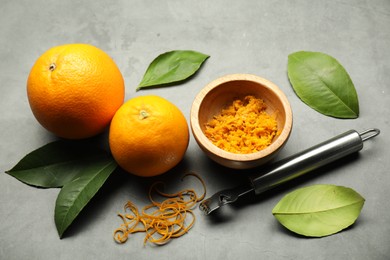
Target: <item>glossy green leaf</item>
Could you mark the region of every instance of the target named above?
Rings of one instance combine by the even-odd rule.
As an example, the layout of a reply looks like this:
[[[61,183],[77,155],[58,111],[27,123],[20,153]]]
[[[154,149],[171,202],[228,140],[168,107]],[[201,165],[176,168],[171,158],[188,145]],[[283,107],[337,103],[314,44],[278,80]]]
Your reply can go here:
[[[62,237],[65,231],[71,224],[81,211],[98,191],[117,166],[116,162],[111,158],[107,158],[104,160],[96,161],[83,170],[83,172],[76,178],[63,186],[57,198],[55,208],[55,222],[59,236]]]
[[[288,76],[294,90],[301,100],[309,106],[322,114],[338,118],[357,118],[359,115],[359,106],[357,93],[350,77],[342,65],[334,58],[324,53],[300,51],[293,53],[288,56]]]
[[[202,53],[190,50],[176,50],[174,51],[167,52],[160,55],[154,59],[147,69],[142,80],[137,89],[137,91],[144,88],[161,85],[169,84],[182,81],[188,78],[194,74],[200,68],[203,63],[209,56]]]
[[[354,223],[358,217],[365,201],[363,197],[351,188],[332,185],[314,185],[293,191],[282,198],[274,208],[272,212],[276,219],[284,226],[288,229],[298,234],[311,237],[320,237],[330,235],[338,232],[348,227]]]
[[[26,184],[27,184],[39,187],[48,188],[62,187],[65,184],[71,181],[81,173],[84,171],[84,168],[95,161],[109,157],[108,153],[100,149],[95,146],[83,141],[78,141],[74,142],[61,140],[62,141],[55,141],[33,151],[24,157],[10,170],[5,172]]]

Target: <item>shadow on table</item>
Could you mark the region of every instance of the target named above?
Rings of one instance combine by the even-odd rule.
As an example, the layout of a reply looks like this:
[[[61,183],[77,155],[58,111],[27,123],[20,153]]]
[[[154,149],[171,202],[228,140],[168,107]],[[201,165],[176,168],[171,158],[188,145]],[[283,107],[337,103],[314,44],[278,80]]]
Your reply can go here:
[[[296,178],[279,185],[274,188],[257,195],[250,193],[239,198],[236,202],[222,206],[218,209],[212,212],[208,217],[209,221],[215,224],[228,222],[235,216],[235,212],[249,206],[263,203],[277,196],[280,196],[295,189],[294,187],[305,185],[307,185],[320,176],[330,176],[333,174],[337,174],[336,170],[338,171],[357,161],[359,158],[359,153],[354,153],[330,164],[314,170]],[[242,172],[244,176],[237,177],[231,176],[229,185],[224,188],[233,188],[241,183],[248,182],[248,176],[255,173],[257,170],[261,173],[261,167],[243,172]],[[229,168],[227,176],[231,174]],[[209,194],[210,197],[213,194]]]
[[[162,181],[166,184],[167,192],[180,190],[181,187],[188,187],[188,183],[181,179],[185,173],[191,172],[191,162],[187,159],[185,159],[173,169],[163,175],[149,178],[138,177],[127,173],[118,167],[111,175],[103,186],[82,211],[65,233],[63,238],[70,237],[86,231],[90,226],[100,220],[95,216],[103,216],[105,211],[110,208],[110,204],[117,199],[118,190],[127,190],[131,197],[141,199],[145,205],[139,205],[139,209],[150,203],[147,197],[150,185],[157,181]],[[330,176],[335,173],[335,169],[339,170],[345,167],[359,159],[359,154],[355,153],[335,162],[301,176],[263,193],[255,196],[254,194],[246,195],[234,203],[223,206],[212,213],[206,218],[214,225],[227,223],[236,216],[235,212],[248,206],[260,204],[276,196],[279,196],[299,185],[304,185],[310,182],[319,176],[324,175]],[[205,181],[208,189],[206,199],[222,189],[233,188],[248,181],[248,175],[261,171],[261,167],[255,169],[245,170],[238,170],[226,168],[215,163],[207,158],[203,158],[202,165],[203,172],[198,173]],[[201,193],[201,188],[200,183],[194,184],[197,180],[188,178],[192,185],[193,183]],[[116,211],[113,215],[115,218]]]

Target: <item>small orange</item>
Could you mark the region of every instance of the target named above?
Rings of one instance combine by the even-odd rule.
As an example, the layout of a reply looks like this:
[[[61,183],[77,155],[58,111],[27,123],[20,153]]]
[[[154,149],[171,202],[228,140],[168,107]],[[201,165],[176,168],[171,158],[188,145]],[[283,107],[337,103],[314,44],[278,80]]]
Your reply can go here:
[[[49,131],[60,137],[71,139],[80,139],[97,135],[105,130],[118,108],[123,104],[125,92],[124,81],[121,73],[114,61],[105,52],[98,48],[87,44],[67,44],[51,48],[40,56],[31,69],[27,82],[27,93],[30,106],[34,115],[40,124]]]
[[[166,172],[178,164],[182,159],[188,146],[189,140],[189,131],[187,122],[181,111],[173,104],[162,97],[149,95],[151,96],[141,96],[130,99],[117,111],[111,122],[109,133],[109,143],[112,154],[117,163],[126,171],[135,175],[146,177],[156,176]]]

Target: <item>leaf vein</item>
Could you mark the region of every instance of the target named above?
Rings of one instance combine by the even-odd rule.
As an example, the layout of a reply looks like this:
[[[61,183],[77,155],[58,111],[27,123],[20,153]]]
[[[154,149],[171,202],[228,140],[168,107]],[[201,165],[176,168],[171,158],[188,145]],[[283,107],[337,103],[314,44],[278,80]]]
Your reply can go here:
[[[350,204],[338,207],[321,210],[315,211],[296,212],[277,212],[274,214],[281,215],[303,215],[307,214],[320,213],[327,212],[344,208],[352,206],[364,202],[364,200],[360,200]]]

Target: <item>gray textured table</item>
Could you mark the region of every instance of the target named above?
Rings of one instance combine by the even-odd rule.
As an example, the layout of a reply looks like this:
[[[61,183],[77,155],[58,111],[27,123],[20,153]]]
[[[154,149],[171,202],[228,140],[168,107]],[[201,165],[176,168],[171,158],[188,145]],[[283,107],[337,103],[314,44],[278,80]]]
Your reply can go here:
[[[304,178],[291,185],[250,202],[224,208],[223,218],[216,219],[204,216],[196,209],[197,222],[187,235],[162,247],[142,246],[143,236],[139,233],[122,246],[112,240],[112,232],[121,223],[116,213],[121,210],[125,201],[131,199],[140,204],[147,202],[145,190],[150,181],[134,177],[120,171],[116,171],[60,241],[58,237],[53,216],[58,189],[38,189],[27,186],[6,174],[0,173],[0,259],[253,259],[389,259],[390,231],[389,117],[390,87],[390,0],[284,1],[150,1],[45,1],[2,0],[0,6],[0,84],[2,101],[0,105],[0,168],[2,172],[9,169],[27,153],[55,139],[36,122],[27,103],[25,86],[29,70],[39,55],[52,46],[76,42],[90,43],[101,48],[114,58],[125,78],[127,99],[138,95],[155,94],[166,98],[178,106],[189,120],[191,103],[197,93],[209,82],[222,75],[233,73],[252,73],[273,81],[287,94],[293,110],[294,124],[291,138],[278,158],[283,158],[350,129],[363,130],[374,126],[382,131],[378,137],[367,143],[359,155],[317,171],[313,176]],[[359,218],[351,228],[335,235],[318,239],[309,239],[296,236],[282,228],[271,214],[272,207],[287,193],[297,188],[317,183],[342,185],[353,188],[365,197],[366,202]],[[356,120],[342,120],[323,116],[302,103],[292,90],[286,72],[288,54],[301,50],[325,52],[338,59],[350,74],[359,95],[361,115]],[[193,49],[211,56],[196,76],[186,83],[173,87],[134,92],[149,62],[159,54],[174,49]],[[159,179],[176,180],[186,171],[196,171],[206,180],[209,195],[221,189],[233,186],[245,178],[235,171],[218,166],[205,156],[192,137],[183,163]]]

